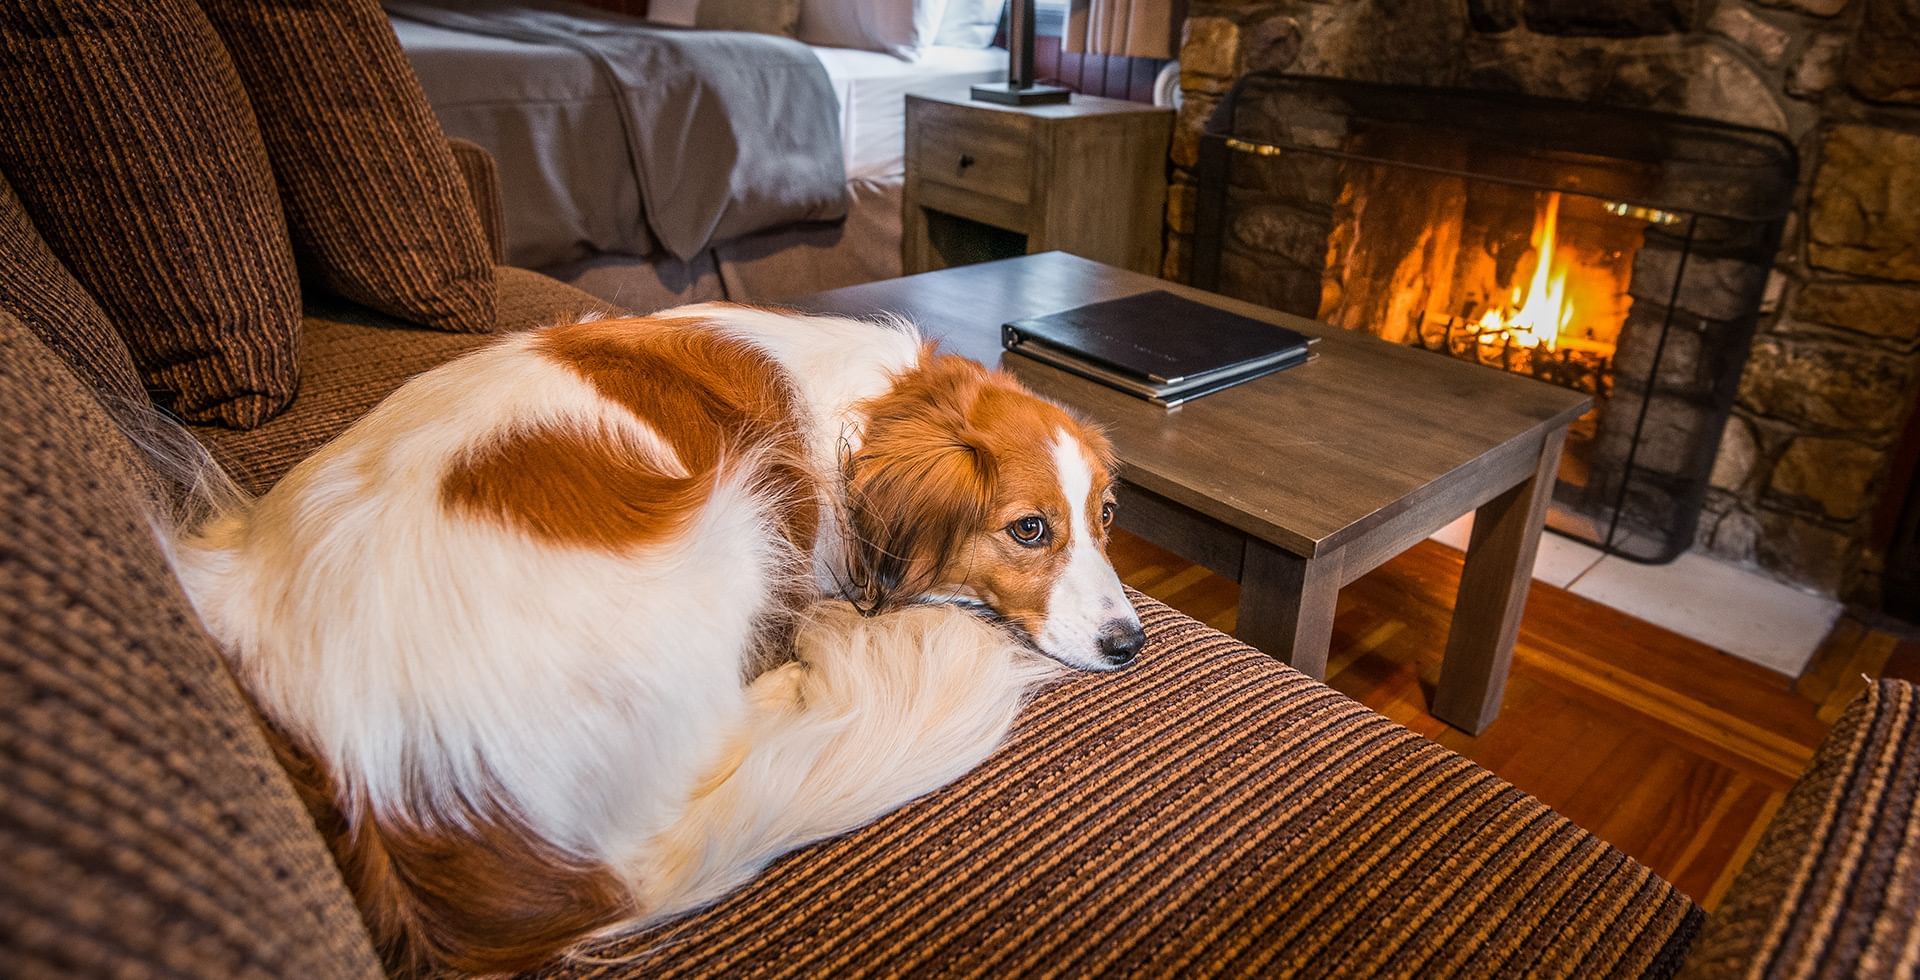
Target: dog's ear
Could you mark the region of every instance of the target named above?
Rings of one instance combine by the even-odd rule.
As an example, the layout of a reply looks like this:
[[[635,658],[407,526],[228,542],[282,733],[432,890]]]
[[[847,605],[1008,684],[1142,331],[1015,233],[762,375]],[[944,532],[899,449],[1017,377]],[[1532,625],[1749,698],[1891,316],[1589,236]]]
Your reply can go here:
[[[924,410],[870,421],[862,448],[848,460],[846,479],[849,529],[850,598],[867,614],[879,613],[912,601],[937,586],[967,538],[988,519],[995,467],[988,447],[957,413],[922,405]]]

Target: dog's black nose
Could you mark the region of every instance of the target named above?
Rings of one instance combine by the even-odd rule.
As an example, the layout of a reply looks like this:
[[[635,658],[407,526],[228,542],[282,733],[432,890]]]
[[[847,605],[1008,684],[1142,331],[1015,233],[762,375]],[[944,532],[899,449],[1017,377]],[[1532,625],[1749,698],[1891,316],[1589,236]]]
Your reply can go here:
[[[1146,637],[1141,627],[1136,623],[1124,620],[1114,620],[1104,624],[1099,633],[1099,647],[1104,658],[1115,667],[1129,665],[1137,656],[1146,643]]]

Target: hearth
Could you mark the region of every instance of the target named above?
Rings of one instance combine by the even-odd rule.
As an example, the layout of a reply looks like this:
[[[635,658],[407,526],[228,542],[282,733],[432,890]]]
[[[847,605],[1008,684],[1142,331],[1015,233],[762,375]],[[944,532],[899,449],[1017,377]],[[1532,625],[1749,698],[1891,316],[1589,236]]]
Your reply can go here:
[[[1792,194],[1797,163],[1792,145],[1774,134],[1701,119],[1496,93],[1373,84],[1281,74],[1252,74],[1239,79],[1210,121],[1200,146],[1193,283],[1403,343],[1587,392],[1596,406],[1570,433],[1548,526],[1636,561],[1667,562],[1691,545],[1720,436],[1735,395]],[[1422,414],[1417,392],[1404,392],[1408,424],[1447,424]]]

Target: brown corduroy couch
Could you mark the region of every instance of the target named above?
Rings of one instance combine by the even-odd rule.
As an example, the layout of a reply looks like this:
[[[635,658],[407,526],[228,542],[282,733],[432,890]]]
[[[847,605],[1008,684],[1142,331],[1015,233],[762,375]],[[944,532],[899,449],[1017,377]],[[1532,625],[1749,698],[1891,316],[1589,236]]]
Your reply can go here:
[[[1286,667],[1147,598],[1137,596],[1151,641],[1137,668],[1115,676],[1072,678],[1038,697],[1004,748],[962,781],[848,836],[794,854],[712,908],[637,936],[577,952],[549,975],[752,976],[875,975],[1590,975],[1912,976],[1920,959],[1920,692],[1890,681],[1875,688],[1841,721],[1715,917],[1629,858],[1482,769]],[[246,699],[180,593],[158,541],[173,490],[125,434],[142,383],[120,338],[90,326],[89,299],[65,285],[0,281],[0,911],[0,975],[370,977],[382,969],[321,837],[275,763]],[[299,394],[283,413],[250,430],[194,429],[247,488],[263,489],[408,377],[487,342],[486,334],[422,331],[310,290],[301,331]],[[593,298],[527,271],[497,269],[497,331],[533,328],[598,308]],[[18,217],[0,214],[0,268],[58,273]],[[457,153],[484,220],[499,211],[484,157]]]
[[[958,784],[852,835],[794,855],[712,909],[555,966],[554,975],[724,976],[729,975],[1666,975],[1685,963],[1700,975],[1844,976],[1912,973],[1920,879],[1915,792],[1920,791],[1920,698],[1912,686],[1884,682],[1843,719],[1703,937],[1701,911],[1657,876],[1487,772],[1317,683],[1151,600],[1137,596],[1152,641],[1137,670],[1068,681],[1038,698],[1006,747]],[[0,312],[0,793],[0,963],[8,975],[372,976],[380,967],[322,841],[276,766],[241,693],[171,577],[154,530],[167,492],[94,392],[18,318]],[[427,360],[411,331],[314,317],[308,335],[340,334],[307,352],[349,351],[362,390],[326,404],[366,403]],[[508,272],[556,316],[581,300],[563,288]],[[255,483],[279,464],[253,456]]]
[[[1499,779],[1319,684],[1142,596],[1151,645],[1133,672],[1062,683],[1031,705],[1009,745],[958,784],[845,838],[794,855],[715,908],[555,967],[555,974],[736,975],[985,974],[1665,975],[1685,962],[1701,975],[1848,976],[1912,972],[1920,875],[1915,806],[1920,784],[1920,697],[1912,686],[1882,683],[1843,719],[1703,938],[1700,911],[1667,883]],[[171,577],[154,532],[167,492],[92,388],[15,316],[0,313],[0,855],[0,963],[10,975],[373,976],[380,966],[321,840],[272,759],[246,703]],[[309,361],[335,356],[310,424],[282,438],[221,446],[257,486],[404,376],[466,346],[338,312],[308,318]],[[507,293],[529,324],[572,313],[583,300],[562,286],[506,270]]]

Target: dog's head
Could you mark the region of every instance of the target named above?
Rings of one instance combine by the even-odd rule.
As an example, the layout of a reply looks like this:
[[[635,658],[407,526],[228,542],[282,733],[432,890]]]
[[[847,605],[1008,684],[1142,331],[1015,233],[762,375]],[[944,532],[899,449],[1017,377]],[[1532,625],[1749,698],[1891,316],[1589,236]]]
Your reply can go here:
[[[1144,644],[1145,634],[1104,551],[1114,508],[1111,450],[1103,435],[1000,374],[958,357],[927,355],[916,369],[899,377],[889,392],[867,403],[862,445],[847,461],[852,585],[856,600],[872,612],[930,599],[977,606],[1024,635],[1040,652],[1069,666],[1092,671],[1116,670],[1131,662]]]

